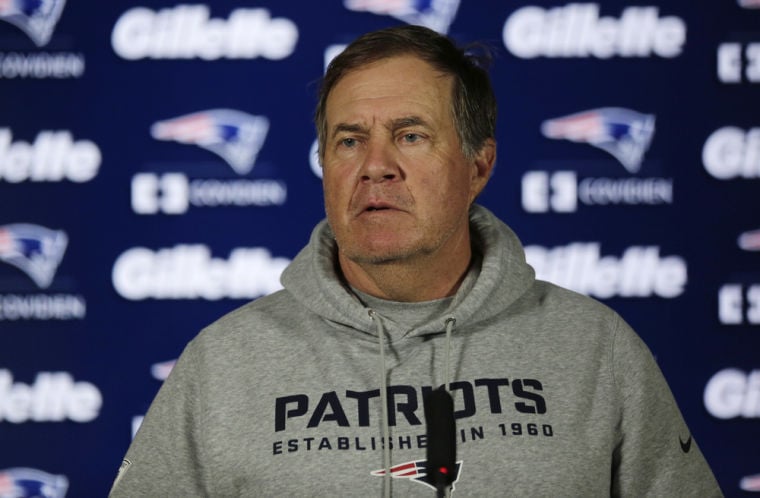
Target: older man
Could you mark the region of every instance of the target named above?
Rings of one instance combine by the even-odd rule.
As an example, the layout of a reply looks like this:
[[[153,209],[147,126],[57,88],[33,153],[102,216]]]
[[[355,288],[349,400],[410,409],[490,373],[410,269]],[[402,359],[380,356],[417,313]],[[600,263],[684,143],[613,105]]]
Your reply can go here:
[[[720,496],[720,491],[648,349],[619,316],[599,302],[535,279],[516,235],[493,214],[472,203],[487,183],[495,160],[495,101],[486,71],[447,38],[424,28],[408,26],[369,33],[354,42],[332,62],[325,76],[316,115],[327,218],[315,228],[310,241],[282,276],[284,290],[241,307],[208,327],[190,343],[158,395],[127,454],[111,496],[282,496],[433,495],[427,477],[424,396],[443,385],[453,396],[458,456],[452,475],[455,491],[467,496]]]

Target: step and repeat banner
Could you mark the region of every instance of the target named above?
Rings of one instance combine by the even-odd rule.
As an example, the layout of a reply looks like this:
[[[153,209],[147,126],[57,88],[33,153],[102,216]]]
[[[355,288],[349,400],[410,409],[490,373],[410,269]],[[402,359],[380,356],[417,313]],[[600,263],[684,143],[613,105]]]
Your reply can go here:
[[[760,494],[760,42],[760,0],[561,2],[474,0],[187,1],[0,0],[0,496],[92,497],[106,494],[140,420],[185,344],[206,324],[246,302],[279,289],[279,277],[324,214],[312,116],[317,85],[327,62],[351,40],[369,30],[406,23],[424,25],[464,42],[480,41],[490,46],[496,58],[491,71],[499,103],[498,158],[494,175],[480,201],[516,229],[539,276],[598,298],[620,312],[653,350],[697,439],[727,496]]]

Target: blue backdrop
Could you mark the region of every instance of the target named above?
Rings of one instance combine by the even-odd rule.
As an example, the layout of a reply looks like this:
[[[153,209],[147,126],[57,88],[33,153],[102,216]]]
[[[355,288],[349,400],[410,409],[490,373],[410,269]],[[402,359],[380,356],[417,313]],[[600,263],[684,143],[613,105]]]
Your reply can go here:
[[[10,483],[47,483],[52,496],[105,496],[139,420],[183,347],[203,326],[244,302],[278,289],[278,275],[306,242],[311,228],[324,214],[311,118],[317,83],[328,60],[348,42],[368,30],[404,23],[424,24],[464,42],[481,41],[491,46],[496,56],[492,74],[499,105],[497,168],[480,201],[516,229],[539,276],[597,297],[618,310],[652,348],[701,447],[728,497],[760,492],[760,188],[760,1],[750,0],[573,3],[481,0],[218,1],[207,3],[113,1],[17,0],[0,3],[0,496]]]

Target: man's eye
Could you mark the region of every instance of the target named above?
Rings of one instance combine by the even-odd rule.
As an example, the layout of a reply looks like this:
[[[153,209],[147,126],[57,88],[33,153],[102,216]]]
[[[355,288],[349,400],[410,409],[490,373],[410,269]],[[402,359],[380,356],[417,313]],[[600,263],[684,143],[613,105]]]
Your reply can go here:
[[[411,143],[417,142],[421,137],[418,134],[414,133],[405,133],[402,138],[404,142]]]
[[[341,140],[340,144],[345,147],[349,147],[350,148],[355,146],[357,141],[353,138],[345,138]]]

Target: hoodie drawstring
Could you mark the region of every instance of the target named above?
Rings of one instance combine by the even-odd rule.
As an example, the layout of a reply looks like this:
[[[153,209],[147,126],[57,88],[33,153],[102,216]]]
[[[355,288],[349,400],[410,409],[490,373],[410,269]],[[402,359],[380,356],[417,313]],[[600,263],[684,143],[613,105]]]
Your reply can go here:
[[[389,432],[387,392],[387,379],[385,353],[385,333],[383,328],[382,321],[377,315],[374,310],[369,310],[369,315],[375,324],[379,340],[380,354],[380,373],[381,385],[380,394],[382,414],[382,433],[384,442],[383,447],[384,483],[384,497],[390,498],[391,494],[391,464]]]
[[[385,498],[390,498],[391,494],[391,464],[389,424],[387,390],[387,374],[385,354],[386,345],[385,342],[385,332],[382,321],[375,311],[371,309],[367,311],[375,326],[379,341],[380,355],[380,378],[381,382],[380,395],[382,415],[381,427],[382,425],[383,448],[384,484],[383,486]],[[452,381],[451,358],[451,340],[453,329],[456,324],[456,318],[450,317],[445,320],[446,351],[445,352],[445,380],[444,387],[450,394]]]
[[[449,393],[451,390],[452,375],[451,366],[451,337],[453,329],[456,323],[456,319],[452,317],[448,317],[445,322],[446,328],[445,327],[446,335],[446,358],[445,369],[446,367],[445,376],[445,388]]]

